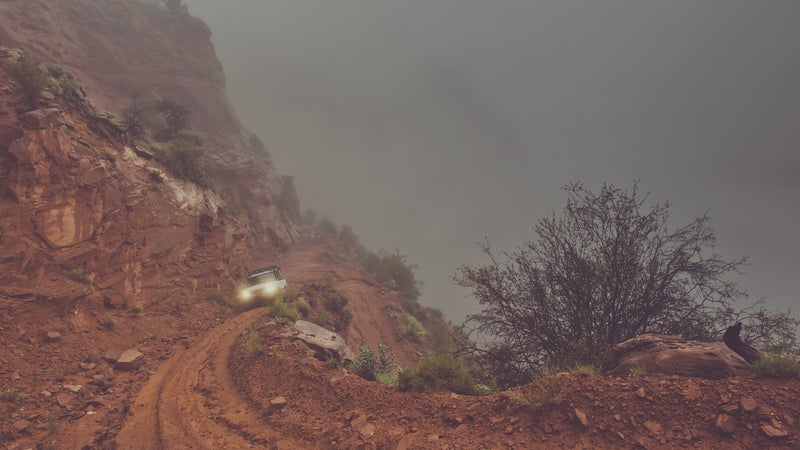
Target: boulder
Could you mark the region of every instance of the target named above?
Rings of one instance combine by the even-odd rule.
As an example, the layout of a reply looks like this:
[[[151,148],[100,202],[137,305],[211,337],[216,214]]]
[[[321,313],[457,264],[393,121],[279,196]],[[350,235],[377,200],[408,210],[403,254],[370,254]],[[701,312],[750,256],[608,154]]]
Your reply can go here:
[[[122,354],[122,351],[116,349],[112,349],[103,354],[102,359],[110,364],[116,364]]]
[[[782,438],[788,436],[789,434],[788,432],[777,428],[769,424],[765,424],[761,426],[761,431],[767,436],[771,438]]]
[[[61,407],[69,411],[73,410],[72,409],[72,405],[74,401],[74,394],[61,393],[56,396],[56,403]]]
[[[740,404],[743,411],[747,412],[751,412],[755,411],[758,405],[754,398],[747,396],[749,397],[742,397],[740,400]]]
[[[30,111],[20,116],[20,120],[25,127],[32,130],[38,130],[48,128],[51,126],[63,124],[64,122],[61,112],[58,108],[47,108]]]
[[[738,376],[756,376],[751,366],[741,357],[721,342],[702,342],[687,340],[677,336],[645,334],[616,345],[610,360],[605,365],[607,374],[626,377],[633,370],[644,367],[648,373],[660,373],[702,378],[717,379]]]
[[[27,431],[31,424],[29,421],[23,420],[22,419],[14,421],[13,426],[14,430],[18,433],[24,432]]]
[[[270,400],[270,403],[266,412],[268,416],[269,415],[284,408],[288,404],[285,398],[281,396],[274,398]]]
[[[360,429],[360,435],[364,438],[368,438],[372,437],[375,433],[375,426],[372,424],[368,424],[366,425]]]
[[[731,416],[727,414],[723,413],[718,415],[716,419],[715,424],[718,430],[725,434],[731,434],[736,428],[737,423],[735,419]]]
[[[126,307],[128,302],[127,298],[123,295],[118,292],[111,291],[113,292],[103,293],[103,303],[106,308],[113,309],[122,309]]]
[[[62,337],[60,333],[55,331],[51,331],[46,333],[44,341],[48,343],[53,343],[58,342],[60,341]]]
[[[588,428],[589,427],[589,423],[588,418],[586,413],[581,410],[575,407],[574,411],[575,417],[584,428]]]
[[[116,370],[125,371],[135,371],[144,364],[144,355],[140,352],[136,350],[130,349],[122,352],[114,367]]]
[[[295,324],[292,330],[288,333],[287,337],[291,337],[302,341],[317,353],[318,357],[335,357],[342,361],[354,361],[355,355],[341,336],[334,332],[308,321],[299,320]]]

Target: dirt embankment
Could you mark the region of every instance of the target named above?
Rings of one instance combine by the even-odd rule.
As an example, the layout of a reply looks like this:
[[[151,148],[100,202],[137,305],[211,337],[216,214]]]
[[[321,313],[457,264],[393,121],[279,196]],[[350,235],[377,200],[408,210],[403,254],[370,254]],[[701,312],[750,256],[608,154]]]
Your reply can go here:
[[[654,449],[685,448],[707,449],[798,448],[799,381],[735,378],[715,381],[672,376],[616,377],[578,373],[556,374],[525,387],[485,397],[472,397],[443,393],[405,393],[379,383],[369,382],[343,370],[329,367],[313,358],[305,348],[279,337],[277,330],[267,330],[266,352],[234,377],[254,411],[269,411],[273,400],[278,397],[286,398],[286,406],[263,417],[264,422],[315,448],[520,448],[543,449],[561,448],[598,449],[637,448]]]

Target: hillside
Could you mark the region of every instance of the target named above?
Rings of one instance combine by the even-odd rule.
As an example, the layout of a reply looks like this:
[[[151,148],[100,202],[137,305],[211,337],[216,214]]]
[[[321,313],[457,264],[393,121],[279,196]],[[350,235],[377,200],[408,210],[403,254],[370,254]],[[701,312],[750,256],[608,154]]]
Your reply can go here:
[[[321,355],[289,332],[292,320],[302,318],[336,330],[352,351],[382,343],[393,350],[399,367],[413,367],[450,328],[396,288],[367,273],[353,245],[337,231],[303,225],[291,177],[280,174],[240,125],[225,93],[224,74],[211,46],[210,31],[200,20],[138,0],[9,0],[0,2],[0,341],[0,449],[314,448],[800,448],[800,382],[751,377],[710,380],[659,375],[617,377],[579,373],[556,373],[525,387],[485,396],[401,390],[357,376],[329,355]],[[257,309],[238,301],[237,291],[250,268],[278,263],[291,286],[285,297]],[[155,128],[134,136],[125,112],[142,98],[191,114],[191,123],[161,140]],[[209,179],[194,180],[169,158],[183,145],[203,152],[197,163]],[[419,336],[405,328],[425,325]]]

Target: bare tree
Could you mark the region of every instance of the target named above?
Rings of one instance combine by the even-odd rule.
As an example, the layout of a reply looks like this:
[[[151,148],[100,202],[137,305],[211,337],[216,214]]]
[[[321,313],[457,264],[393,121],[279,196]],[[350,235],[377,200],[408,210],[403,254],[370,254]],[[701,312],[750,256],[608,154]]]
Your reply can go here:
[[[563,215],[554,213],[538,222],[534,228],[537,240],[525,243],[510,253],[494,254],[487,241],[480,245],[490,261],[485,265],[466,265],[459,268],[454,278],[458,285],[470,288],[482,307],[480,313],[469,316],[465,325],[484,338],[474,350],[482,352],[486,363],[508,379],[507,384],[523,382],[543,368],[599,363],[613,345],[643,333],[679,334],[688,338],[706,340],[714,338],[731,323],[736,300],[746,295],[739,286],[727,277],[745,264],[745,259],[727,260],[715,252],[716,240],[707,214],[671,231],[668,224],[669,207],[667,203],[647,206],[648,195],[639,195],[637,183],[629,192],[607,184],[596,194],[576,183],[564,187],[569,196]]]

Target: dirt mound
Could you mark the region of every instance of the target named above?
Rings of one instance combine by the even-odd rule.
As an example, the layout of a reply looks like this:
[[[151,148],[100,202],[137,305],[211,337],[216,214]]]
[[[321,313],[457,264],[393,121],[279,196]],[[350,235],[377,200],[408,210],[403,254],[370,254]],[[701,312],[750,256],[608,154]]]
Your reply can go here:
[[[484,397],[471,397],[445,393],[402,393],[391,387],[364,380],[342,369],[333,368],[313,358],[313,351],[280,337],[278,330],[265,329],[264,354],[234,373],[234,379],[253,410],[264,412],[263,422],[279,429],[306,448],[696,448],[796,448],[800,443],[796,421],[800,418],[799,381],[733,378],[725,380],[705,380],[672,376],[650,376],[625,378],[579,373],[558,373],[519,389]],[[270,405],[277,398],[285,399],[285,405],[278,409]]]

